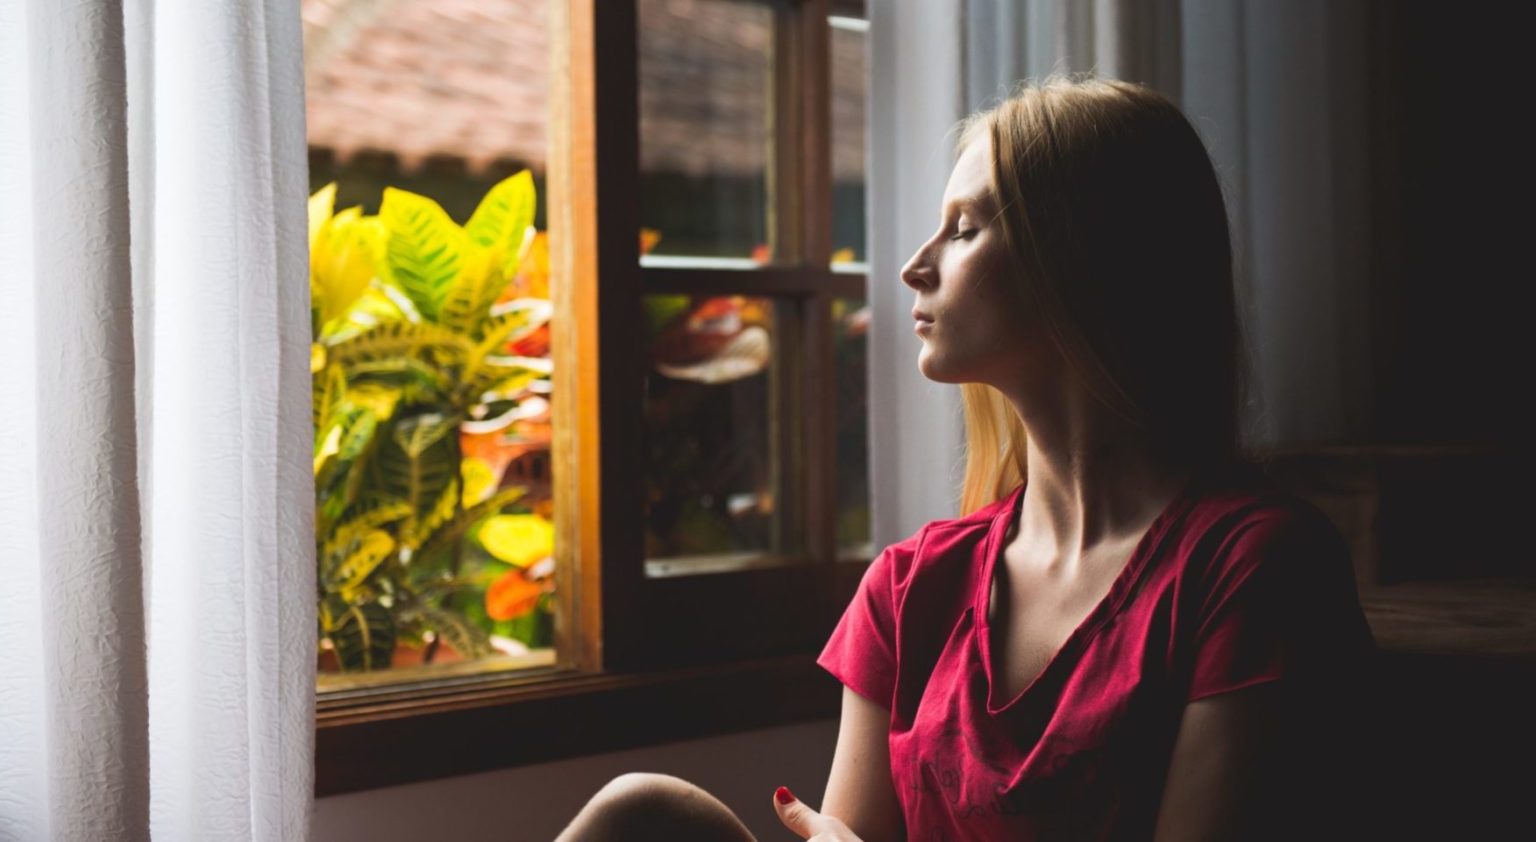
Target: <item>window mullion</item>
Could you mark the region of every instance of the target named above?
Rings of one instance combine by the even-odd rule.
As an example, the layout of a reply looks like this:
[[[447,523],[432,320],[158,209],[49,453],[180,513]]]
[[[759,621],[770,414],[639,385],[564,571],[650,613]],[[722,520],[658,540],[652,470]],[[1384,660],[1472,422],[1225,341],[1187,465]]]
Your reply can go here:
[[[805,413],[811,395],[805,391],[804,307],[795,302],[780,301],[775,304],[777,329],[769,369],[770,483],[780,504],[775,508],[772,538],[773,552],[818,555],[815,534],[806,528],[815,520],[814,507],[810,505],[817,471],[808,461]],[[804,264],[803,162],[799,140],[803,137],[803,111],[798,105],[804,89],[802,11],[796,4],[782,3],[775,6],[768,118],[772,142],[768,177],[770,238],[775,264],[798,267]]]
[[[561,665],[586,670],[601,669],[626,656],[610,644],[635,624],[643,569],[641,493],[642,449],[640,343],[640,272],[638,262],[638,85],[637,10],[634,3],[573,0],[551,5],[551,17],[558,27],[552,43],[552,125],[550,151],[551,265],[559,318],[552,324],[551,339],[556,356],[553,412],[556,418],[554,449],[555,512],[561,599],[557,621]]]
[[[799,175],[801,241],[803,263],[819,271],[830,267],[832,246],[831,130],[830,119],[831,86],[829,12],[828,0],[806,0],[799,5],[798,44],[800,134],[796,150],[801,165]],[[815,296],[803,302],[802,391],[806,409],[803,415],[806,463],[809,472],[806,501],[809,510],[807,540],[811,556],[828,560],[837,558],[836,531],[837,518],[836,380],[832,310],[833,284],[820,285]]]
[[[821,268],[830,265],[832,251],[831,128],[831,88],[829,11],[828,0],[805,0],[798,7],[796,62],[800,87],[797,98],[799,136],[791,140],[799,166],[799,224],[801,228],[801,258],[806,265]]]
[[[802,146],[804,112],[800,104],[805,83],[802,28],[803,10],[791,2],[775,5],[773,20],[772,56],[767,121],[771,135],[771,154],[768,162],[769,236],[774,262],[783,265],[799,265],[804,257]]]
[[[745,270],[731,269],[642,267],[644,294],[687,294],[700,296],[737,295],[803,298],[825,293],[838,298],[863,298],[865,289],[863,275],[859,273],[835,272],[826,267],[791,267],[768,266],[758,269]]]

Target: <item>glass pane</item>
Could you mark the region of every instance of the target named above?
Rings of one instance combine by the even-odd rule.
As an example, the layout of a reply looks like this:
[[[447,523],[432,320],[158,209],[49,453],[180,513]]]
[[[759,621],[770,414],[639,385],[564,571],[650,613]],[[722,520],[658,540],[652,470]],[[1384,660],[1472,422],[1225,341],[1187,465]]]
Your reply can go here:
[[[865,110],[868,65],[867,39],[868,21],[858,18],[835,16],[830,18],[832,182],[833,198],[833,268],[863,271],[866,257],[865,200],[867,134]]]
[[[555,574],[550,476],[550,280],[543,227],[547,69],[545,4],[508,0],[400,0],[388,4],[303,0],[311,189],[314,415],[321,640],[319,659],[321,691],[553,664]]]
[[[648,264],[689,264],[705,259],[760,263],[771,259],[767,174],[770,150],[770,92],[773,12],[763,5],[732,0],[640,0],[638,8],[639,47],[640,217],[653,242],[644,260]]]
[[[833,305],[837,399],[836,417],[837,489],[838,510],[837,541],[839,557],[873,558],[871,541],[869,488],[867,351],[870,310],[863,301],[835,299]]]
[[[651,350],[645,385],[646,462],[646,556],[649,575],[675,575],[773,562],[773,557],[794,551],[777,472],[785,461],[774,395],[785,388],[773,363],[774,343],[783,317],[775,308],[789,305],[769,299],[726,296],[653,295],[645,298]]]

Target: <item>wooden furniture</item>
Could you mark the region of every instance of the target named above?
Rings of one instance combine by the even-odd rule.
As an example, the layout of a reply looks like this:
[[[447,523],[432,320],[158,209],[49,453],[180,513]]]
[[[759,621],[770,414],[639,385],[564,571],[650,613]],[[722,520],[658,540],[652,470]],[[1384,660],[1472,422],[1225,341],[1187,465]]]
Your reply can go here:
[[[1369,773],[1358,789],[1371,839],[1536,839],[1536,766],[1536,558],[1524,534],[1530,522],[1530,455],[1478,448],[1321,448],[1272,454],[1266,470],[1284,485],[1324,509],[1352,545],[1363,608],[1380,648],[1365,703],[1368,715],[1362,736]],[[1318,828],[1318,838],[1349,838]]]

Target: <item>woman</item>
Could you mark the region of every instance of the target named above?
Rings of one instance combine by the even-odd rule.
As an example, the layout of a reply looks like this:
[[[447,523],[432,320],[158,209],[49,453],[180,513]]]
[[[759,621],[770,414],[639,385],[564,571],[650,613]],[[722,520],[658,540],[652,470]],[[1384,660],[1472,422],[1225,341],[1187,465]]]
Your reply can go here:
[[[1137,84],[1052,77],[965,122],[936,232],[905,265],[900,278],[914,290],[921,373],[933,381],[961,384],[968,440],[961,517],[935,521],[878,554],[818,661],[845,685],[842,720],[826,795],[819,812],[780,789],[773,805],[790,831],[816,840],[1123,839],[1185,840],[1340,837],[1348,740],[1359,687],[1348,684],[1373,648],[1343,538],[1317,509],[1272,487],[1237,453],[1241,359],[1226,212],[1211,161],[1189,121],[1167,99]],[[561,839],[753,839],[729,809],[689,783],[656,774],[621,777],[591,802]]]

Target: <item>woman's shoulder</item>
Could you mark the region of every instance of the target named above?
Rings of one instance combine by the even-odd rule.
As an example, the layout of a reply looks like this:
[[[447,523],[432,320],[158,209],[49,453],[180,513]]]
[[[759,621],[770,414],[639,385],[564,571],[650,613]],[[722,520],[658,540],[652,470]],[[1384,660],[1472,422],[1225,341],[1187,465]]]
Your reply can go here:
[[[1192,509],[1202,525],[1236,531],[1255,528],[1262,524],[1274,529],[1330,531],[1332,524],[1325,512],[1314,503],[1277,483],[1256,464],[1245,463],[1205,476],[1195,487]]]
[[[947,567],[963,567],[973,559],[974,550],[985,542],[988,532],[1009,509],[1022,489],[1022,485],[993,502],[965,515],[930,520],[904,538],[885,547],[875,561],[888,567],[890,575],[898,584],[907,581],[916,571]]]
[[[1208,479],[1194,496],[1181,541],[1189,553],[1219,567],[1245,567],[1276,559],[1300,559],[1295,563],[1319,562],[1348,564],[1349,552],[1345,538],[1330,517],[1316,504],[1279,484],[1254,465]]]

